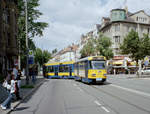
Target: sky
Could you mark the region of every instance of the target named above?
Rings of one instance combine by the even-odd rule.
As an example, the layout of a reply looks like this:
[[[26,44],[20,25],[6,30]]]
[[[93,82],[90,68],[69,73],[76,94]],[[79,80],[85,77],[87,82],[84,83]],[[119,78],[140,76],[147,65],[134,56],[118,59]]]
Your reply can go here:
[[[101,18],[104,17],[109,17],[110,15],[110,11],[115,8],[123,8],[128,5],[128,10],[133,13],[139,11],[139,10],[143,10],[150,15],[150,0],[39,0],[40,6],[38,9],[44,14],[37,20],[39,21],[46,22],[50,25],[44,30],[44,34],[42,37],[38,37],[34,40],[37,47],[42,48],[40,49],[51,51],[56,48],[60,50],[64,48],[73,43],[77,43],[80,39],[82,34],[85,34],[93,29],[94,29],[95,25],[101,23]]]

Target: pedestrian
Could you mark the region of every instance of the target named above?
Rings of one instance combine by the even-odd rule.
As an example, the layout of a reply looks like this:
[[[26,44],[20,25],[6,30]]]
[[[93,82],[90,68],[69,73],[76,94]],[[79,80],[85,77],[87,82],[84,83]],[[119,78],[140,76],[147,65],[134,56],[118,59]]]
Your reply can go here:
[[[18,70],[18,75],[16,79],[18,83],[18,86],[20,89],[21,85],[21,80],[22,74],[21,70]]]
[[[9,90],[10,88],[10,92],[8,98],[1,104],[1,108],[4,110],[8,109],[9,108],[13,110],[13,108],[11,108],[11,102],[14,95],[16,91],[16,86],[15,77],[12,73],[10,82],[8,82],[7,87]]]
[[[17,84],[16,89],[17,87],[16,96],[17,100],[21,100],[22,98],[20,96],[20,91],[21,83],[21,79],[22,73],[21,75],[21,70],[18,70],[18,74],[16,78],[16,82]]]
[[[13,68],[13,73],[15,77],[15,80],[17,78],[18,74],[18,65],[16,63]]]
[[[9,93],[8,85],[7,87],[8,84],[11,80],[12,70],[8,70],[7,76],[6,77],[3,83],[3,87],[6,88],[6,89]]]
[[[34,65],[32,68],[32,74],[31,72],[32,76],[32,83],[34,83],[35,85],[36,79],[36,69]]]

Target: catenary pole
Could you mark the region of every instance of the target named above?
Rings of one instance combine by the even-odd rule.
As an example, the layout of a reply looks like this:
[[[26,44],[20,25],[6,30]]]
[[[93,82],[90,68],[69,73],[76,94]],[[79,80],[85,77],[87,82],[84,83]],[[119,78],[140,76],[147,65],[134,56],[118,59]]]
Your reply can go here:
[[[27,4],[28,6],[27,1],[28,0],[25,0],[25,26],[26,30],[25,28],[26,38],[26,84],[29,84],[29,70],[28,57],[29,48],[28,47],[28,9],[26,8],[28,8]]]

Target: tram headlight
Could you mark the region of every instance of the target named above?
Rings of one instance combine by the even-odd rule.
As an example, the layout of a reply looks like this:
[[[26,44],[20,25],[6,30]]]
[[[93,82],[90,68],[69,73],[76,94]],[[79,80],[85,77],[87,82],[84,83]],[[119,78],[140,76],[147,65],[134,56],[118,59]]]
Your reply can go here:
[[[107,76],[107,74],[104,74],[104,76]]]

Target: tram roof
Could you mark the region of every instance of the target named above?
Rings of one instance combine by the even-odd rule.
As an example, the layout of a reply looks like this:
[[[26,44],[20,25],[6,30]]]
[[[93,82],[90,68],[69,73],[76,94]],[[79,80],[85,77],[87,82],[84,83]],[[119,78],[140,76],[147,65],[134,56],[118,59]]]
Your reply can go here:
[[[54,65],[59,65],[61,63],[57,62],[52,62],[50,63],[46,63],[45,66]]]
[[[75,62],[78,62],[90,60],[106,60],[106,57],[102,56],[92,56],[84,58],[83,58]]]
[[[67,61],[63,62],[60,62],[60,64],[74,64],[76,62],[74,61]]]

